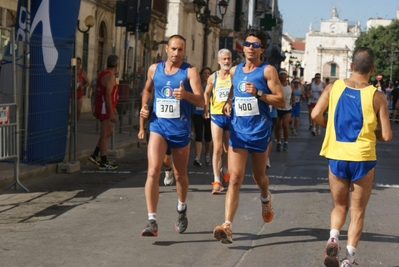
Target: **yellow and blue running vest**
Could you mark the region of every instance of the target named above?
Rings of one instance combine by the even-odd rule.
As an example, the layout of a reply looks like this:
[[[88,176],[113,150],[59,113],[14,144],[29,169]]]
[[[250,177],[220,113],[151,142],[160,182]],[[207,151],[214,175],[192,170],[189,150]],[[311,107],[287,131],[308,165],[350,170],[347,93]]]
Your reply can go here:
[[[373,105],[373,101],[376,90],[375,86],[370,86],[360,89],[351,88],[346,86],[343,80],[337,80],[334,84],[330,93],[329,99],[328,118],[325,137],[320,154],[325,157],[331,159],[350,161],[365,161],[376,160],[376,139],[375,132],[377,125],[377,120]]]
[[[210,113],[213,114],[223,114],[223,108],[226,100],[227,100],[231,87],[231,82],[230,73],[226,78],[222,79],[215,71],[214,76],[214,85],[212,91],[210,102]]]

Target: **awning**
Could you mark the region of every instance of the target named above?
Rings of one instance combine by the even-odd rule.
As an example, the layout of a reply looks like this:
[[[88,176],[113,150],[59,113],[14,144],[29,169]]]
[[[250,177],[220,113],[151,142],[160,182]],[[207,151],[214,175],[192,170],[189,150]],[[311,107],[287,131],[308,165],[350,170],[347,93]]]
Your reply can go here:
[[[238,41],[236,41],[235,44],[235,51],[238,53],[243,53],[243,45]]]

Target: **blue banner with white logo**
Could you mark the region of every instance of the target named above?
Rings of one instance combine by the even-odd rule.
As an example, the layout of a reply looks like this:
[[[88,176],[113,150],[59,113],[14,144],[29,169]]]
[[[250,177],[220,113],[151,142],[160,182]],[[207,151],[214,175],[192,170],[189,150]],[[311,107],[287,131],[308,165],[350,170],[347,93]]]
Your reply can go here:
[[[69,113],[71,73],[71,59],[73,55],[73,46],[80,4],[80,0],[57,1],[43,0],[31,0],[30,14],[24,0],[19,0],[17,15],[16,39],[29,42],[30,55],[29,66],[29,108],[27,149],[25,153],[28,162],[42,163],[63,161],[65,154]],[[29,40],[25,40],[27,29],[30,35]]]

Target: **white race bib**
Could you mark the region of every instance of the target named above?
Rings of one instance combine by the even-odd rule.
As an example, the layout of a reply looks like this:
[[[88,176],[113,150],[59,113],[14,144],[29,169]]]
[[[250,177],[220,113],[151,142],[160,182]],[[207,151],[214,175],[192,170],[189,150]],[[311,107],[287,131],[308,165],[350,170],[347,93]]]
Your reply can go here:
[[[162,98],[156,100],[156,113],[157,117],[162,118],[179,118],[180,116],[180,101],[175,99],[162,99]]]
[[[301,97],[299,96],[295,96],[295,102],[300,102]]]
[[[236,97],[235,100],[235,112],[237,116],[250,116],[259,115],[258,99],[254,97]]]
[[[227,101],[229,95],[230,89],[231,88],[219,88],[215,90],[216,98],[216,102],[223,102]]]

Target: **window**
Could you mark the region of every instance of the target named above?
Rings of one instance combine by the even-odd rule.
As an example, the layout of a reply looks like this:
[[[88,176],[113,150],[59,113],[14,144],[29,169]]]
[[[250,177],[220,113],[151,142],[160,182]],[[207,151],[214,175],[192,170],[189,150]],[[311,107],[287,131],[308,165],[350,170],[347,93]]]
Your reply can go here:
[[[335,77],[336,76],[336,72],[337,66],[334,62],[333,64],[332,62],[330,70],[330,75],[331,77]]]

